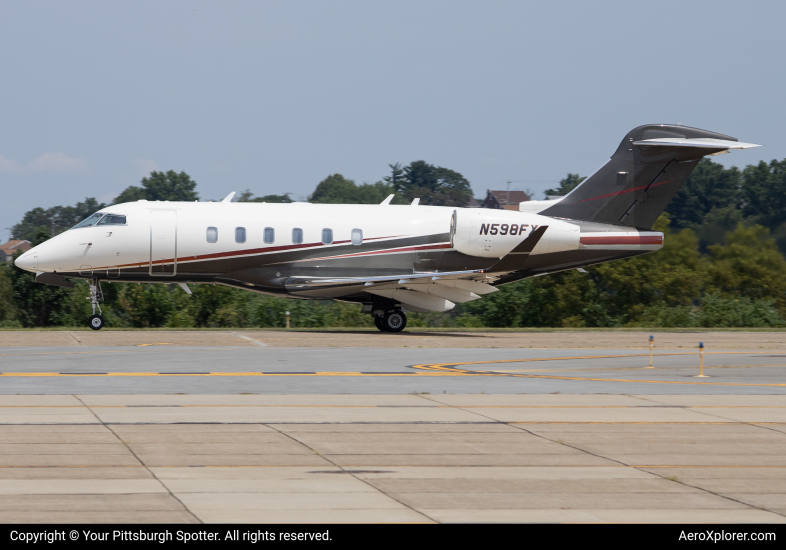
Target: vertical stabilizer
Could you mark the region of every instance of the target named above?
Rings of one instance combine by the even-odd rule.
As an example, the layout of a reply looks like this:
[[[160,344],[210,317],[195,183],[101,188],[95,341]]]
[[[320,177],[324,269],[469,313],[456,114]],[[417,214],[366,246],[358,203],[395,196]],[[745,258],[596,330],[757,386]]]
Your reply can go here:
[[[556,204],[539,213],[548,216],[649,229],[687,179],[702,157],[726,153],[730,149],[741,149],[758,146],[738,142],[736,138],[704,130],[678,125],[645,125],[632,130],[623,140],[611,159],[599,170],[583,182]]]

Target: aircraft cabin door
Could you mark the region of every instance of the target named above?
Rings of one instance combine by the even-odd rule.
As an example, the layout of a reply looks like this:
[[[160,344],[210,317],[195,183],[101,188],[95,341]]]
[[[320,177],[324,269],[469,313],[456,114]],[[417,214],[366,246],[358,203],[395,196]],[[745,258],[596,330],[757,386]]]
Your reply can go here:
[[[173,210],[152,210],[150,220],[150,262],[149,267],[151,276],[159,276],[163,277],[174,276],[177,270],[177,213]]]

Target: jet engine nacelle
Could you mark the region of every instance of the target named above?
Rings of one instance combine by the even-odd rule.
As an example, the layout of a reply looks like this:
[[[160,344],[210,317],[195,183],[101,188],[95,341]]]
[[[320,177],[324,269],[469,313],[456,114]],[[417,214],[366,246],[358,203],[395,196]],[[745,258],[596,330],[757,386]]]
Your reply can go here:
[[[542,226],[549,227],[531,254],[540,254],[575,250],[579,249],[580,233],[579,226],[564,221],[538,215],[513,211],[489,209],[463,209],[454,211],[451,223],[451,243],[454,249],[465,254],[478,257],[492,257],[501,258],[507,254],[533,231]]]

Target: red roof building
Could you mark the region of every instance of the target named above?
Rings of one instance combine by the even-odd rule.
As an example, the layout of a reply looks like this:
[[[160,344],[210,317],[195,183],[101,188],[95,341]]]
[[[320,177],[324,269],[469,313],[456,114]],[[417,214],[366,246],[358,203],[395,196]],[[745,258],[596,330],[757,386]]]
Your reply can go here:
[[[532,199],[524,192],[520,191],[492,190],[487,190],[487,195],[481,206],[485,208],[513,210],[519,211],[519,203],[528,201]]]
[[[15,254],[19,252],[24,252],[30,250],[33,244],[26,240],[10,240],[4,244],[0,245],[0,261],[11,262]]]

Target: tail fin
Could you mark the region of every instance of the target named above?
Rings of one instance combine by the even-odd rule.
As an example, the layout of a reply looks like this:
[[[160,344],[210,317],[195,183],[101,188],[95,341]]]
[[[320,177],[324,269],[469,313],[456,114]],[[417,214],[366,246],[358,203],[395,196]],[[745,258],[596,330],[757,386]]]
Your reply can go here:
[[[702,157],[727,153],[729,149],[742,149],[759,146],[753,144],[739,143],[736,138],[704,130],[678,125],[645,125],[632,130],[623,140],[615,153],[603,167],[583,182],[556,204],[541,212],[542,215],[649,229],[654,223],[689,176]]]

